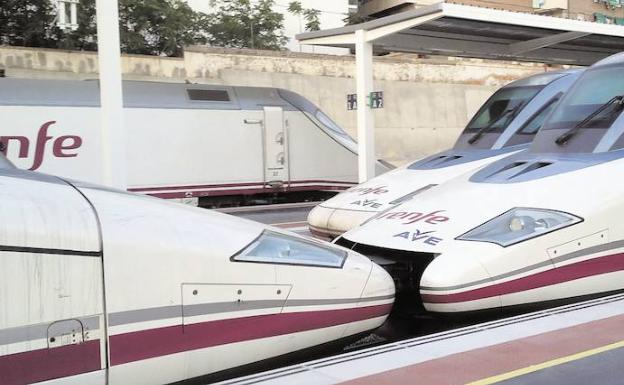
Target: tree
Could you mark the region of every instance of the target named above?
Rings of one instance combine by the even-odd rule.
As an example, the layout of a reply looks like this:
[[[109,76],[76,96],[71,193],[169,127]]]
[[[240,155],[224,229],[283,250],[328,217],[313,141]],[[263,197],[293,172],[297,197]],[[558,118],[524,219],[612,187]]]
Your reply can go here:
[[[81,0],[78,4],[77,9],[78,13],[77,17],[78,21],[78,28],[73,31],[64,31],[57,28],[58,32],[58,37],[57,48],[96,51],[97,49],[97,32],[96,17],[95,0]]]
[[[320,20],[319,18],[320,14],[320,10],[315,9],[311,8],[307,9],[303,8],[300,1],[291,1],[288,6],[288,11],[294,15],[303,16],[304,20],[306,21],[305,28],[306,31],[315,31],[320,30]]]
[[[120,34],[122,51],[128,53],[155,55],[182,56],[184,46],[195,44],[205,44],[206,39],[202,26],[202,16],[191,9],[184,0],[146,0],[142,1],[130,0],[120,0]]]
[[[210,45],[237,48],[248,48],[278,50],[282,49],[288,40],[283,33],[283,15],[273,10],[274,0],[260,0],[253,5],[250,0],[212,0],[211,5],[216,8],[215,12],[205,16],[203,20]]]
[[[210,0],[215,12],[206,15],[191,9],[185,0],[120,0],[120,28],[121,48],[123,53],[175,56],[182,55],[184,46],[210,43],[216,46],[281,50],[288,40],[283,34],[283,15],[273,11],[274,0],[239,0]],[[62,30],[56,26],[56,9],[52,0],[0,0],[0,44],[35,47],[92,50],[97,50],[97,32],[95,0],[81,0],[78,6],[78,28],[74,31]],[[303,14],[311,28],[318,26],[318,15],[310,14]]]
[[[205,44],[207,40],[203,28],[205,15],[195,12],[182,0],[120,0],[120,26],[121,48],[123,53],[175,56],[181,56],[184,45]],[[97,32],[95,0],[81,0],[78,7],[78,28],[74,31],[64,31],[56,26],[56,10],[51,0],[1,0],[0,5],[0,43],[19,46],[89,50],[97,50]]]
[[[56,40],[56,31],[54,25],[55,16],[53,4],[48,0],[2,0],[0,3],[0,43],[10,45],[32,47],[54,47]]]
[[[296,15],[300,15],[303,13],[303,9],[302,5],[300,1],[291,1],[288,6],[287,10],[291,13]]]
[[[347,25],[351,25],[363,23],[372,20],[372,17],[362,16],[358,13],[352,13],[354,14],[349,14],[346,18],[342,19],[346,26]]]
[[[306,9],[303,11],[303,15],[306,22],[305,29],[308,31],[316,31],[320,30],[320,22],[319,18],[320,14],[320,10],[309,8],[311,9]]]

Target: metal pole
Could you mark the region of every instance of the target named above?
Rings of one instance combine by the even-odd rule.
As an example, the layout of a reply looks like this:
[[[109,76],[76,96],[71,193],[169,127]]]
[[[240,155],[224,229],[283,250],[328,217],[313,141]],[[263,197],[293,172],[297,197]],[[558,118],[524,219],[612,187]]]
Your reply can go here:
[[[357,99],[357,124],[358,160],[359,182],[362,183],[374,177],[376,160],[375,151],[375,139],[374,118],[372,110],[368,105],[370,95],[373,89],[373,76],[372,43],[366,40],[366,31],[362,30],[355,31],[356,67]]]
[[[103,176],[102,181],[105,185],[126,190],[126,157],[123,106],[121,58],[119,27],[119,13],[117,0],[96,0],[97,16],[98,49],[101,110],[101,145]]]

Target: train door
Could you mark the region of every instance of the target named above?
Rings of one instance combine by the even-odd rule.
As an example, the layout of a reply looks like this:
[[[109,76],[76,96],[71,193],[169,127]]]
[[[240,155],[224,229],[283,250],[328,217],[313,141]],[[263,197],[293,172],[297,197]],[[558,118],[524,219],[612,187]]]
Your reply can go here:
[[[290,179],[288,149],[288,133],[285,125],[284,112],[281,107],[273,107],[265,106],[264,111],[263,127],[264,133],[264,182],[266,186],[275,187],[281,187],[288,184]]]
[[[0,240],[0,384],[22,384],[67,378],[79,378],[81,383],[104,384],[106,380],[106,337],[103,314],[103,281],[99,232],[95,216],[87,201],[70,186],[55,178],[24,173],[26,178],[20,177],[22,172],[3,170],[0,174],[0,213],[0,225],[2,229]]]

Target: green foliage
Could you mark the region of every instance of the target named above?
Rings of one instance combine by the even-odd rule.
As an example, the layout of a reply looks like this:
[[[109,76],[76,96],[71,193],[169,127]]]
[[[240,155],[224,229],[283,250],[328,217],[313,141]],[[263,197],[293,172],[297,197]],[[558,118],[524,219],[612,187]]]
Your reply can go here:
[[[95,18],[96,13],[95,8],[95,0],[81,0],[78,6],[78,28],[74,31],[63,31],[57,28],[58,34],[57,48],[68,49],[86,50],[93,51],[97,50],[97,28]]]
[[[210,0],[215,11],[209,14],[196,12],[183,0],[119,0],[120,10],[120,28],[121,48],[123,53],[175,56],[182,55],[184,46],[209,43],[214,46],[281,50],[289,40],[283,35],[283,15],[273,10],[275,0]],[[78,6],[78,27],[76,31],[62,30],[56,26],[56,10],[52,0],[0,0],[0,44],[35,47],[87,50],[97,50],[97,33],[95,0],[81,0]],[[319,29],[318,10],[303,9],[299,2],[299,9],[292,10],[305,18],[307,30]]]
[[[55,45],[57,31],[54,26],[54,8],[51,2],[47,0],[2,0],[0,3],[0,43],[19,46],[34,47],[54,47]]]
[[[305,9],[303,12],[304,19],[306,20],[305,29],[308,31],[316,31],[320,30],[320,22],[319,18],[320,14],[320,11],[316,9]]]
[[[209,43],[215,46],[238,48],[248,48],[278,50],[283,48],[288,40],[283,34],[283,15],[273,11],[274,0],[261,0],[252,4],[250,0],[214,0],[211,4],[216,7],[216,11],[206,16],[204,20]]]
[[[302,5],[300,1],[293,1],[291,2],[290,2],[287,9],[288,11],[289,12],[296,15],[300,15],[303,13],[303,9]]]
[[[306,22],[305,27],[305,31],[315,31],[320,30],[320,20],[319,18],[320,14],[320,10],[315,9],[311,8],[307,9],[303,8],[300,1],[291,1],[288,6],[288,12],[289,12],[295,15],[302,16]]]
[[[372,20],[372,18],[359,15],[358,13],[353,13],[355,14],[349,14],[346,18],[342,19],[346,26],[347,25],[351,25],[363,23]]]
[[[202,28],[202,15],[192,10],[184,0],[146,0],[142,1],[130,0],[120,0],[120,34],[122,51],[128,53],[154,55],[181,56],[183,52],[183,46],[197,44],[203,44],[207,41]]]
[[[198,44],[205,44],[207,40],[202,28],[205,15],[195,12],[182,0],[120,0],[120,32],[122,52],[137,54],[180,56],[185,45]],[[78,7],[78,29],[74,31],[64,31],[55,26],[56,10],[51,0],[1,0],[0,5],[0,42],[8,45],[87,50],[97,50],[97,32],[95,0],[81,0]]]

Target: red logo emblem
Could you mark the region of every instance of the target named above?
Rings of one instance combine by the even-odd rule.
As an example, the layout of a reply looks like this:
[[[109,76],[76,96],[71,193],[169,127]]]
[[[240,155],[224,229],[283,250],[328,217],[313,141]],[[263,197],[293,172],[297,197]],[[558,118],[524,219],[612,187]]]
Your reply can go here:
[[[418,222],[422,222],[434,225],[451,220],[449,217],[439,214],[444,212],[444,210],[439,210],[430,213],[418,212],[389,212],[382,215],[376,218],[376,220],[380,220],[384,219],[389,220],[398,220],[403,222],[403,224],[410,224]]]
[[[76,150],[82,146],[82,138],[74,135],[61,136],[55,139],[51,136],[48,136],[48,130],[52,125],[56,124],[56,121],[50,121],[43,124],[38,131],[34,152],[33,162],[29,170],[37,170],[43,162],[46,149],[46,144],[53,139],[52,144],[52,152],[54,157],[61,158],[76,157],[78,152],[69,152],[72,150]],[[31,145],[30,139],[24,136],[1,136],[0,141],[4,146],[3,152],[6,156],[9,147],[12,147],[12,141],[19,145],[18,158],[28,158],[31,153],[30,149]]]

